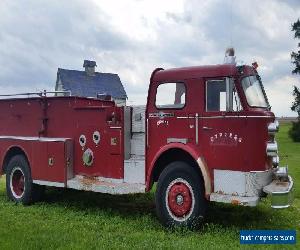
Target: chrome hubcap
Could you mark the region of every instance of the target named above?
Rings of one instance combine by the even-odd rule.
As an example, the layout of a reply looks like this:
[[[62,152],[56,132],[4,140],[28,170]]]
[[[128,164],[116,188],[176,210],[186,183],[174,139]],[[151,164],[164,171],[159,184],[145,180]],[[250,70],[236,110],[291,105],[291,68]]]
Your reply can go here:
[[[182,205],[183,203],[184,198],[183,197],[182,195],[177,195],[176,199],[176,203],[179,205]]]

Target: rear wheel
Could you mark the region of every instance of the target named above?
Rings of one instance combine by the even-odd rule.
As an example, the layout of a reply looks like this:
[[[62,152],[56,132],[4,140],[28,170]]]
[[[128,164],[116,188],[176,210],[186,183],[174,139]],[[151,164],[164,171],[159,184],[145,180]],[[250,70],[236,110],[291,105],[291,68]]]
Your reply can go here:
[[[184,162],[173,162],[166,167],[159,177],[158,184],[155,197],[156,201],[156,209],[158,216],[163,224],[168,227],[177,226],[186,226],[190,228],[198,227],[204,217],[207,205],[207,202],[204,196],[204,190],[202,177],[198,174],[196,170]]]
[[[37,200],[41,195],[43,191],[43,187],[38,186],[32,183],[30,168],[28,163],[26,159],[23,155],[17,155],[12,157],[8,164],[6,174],[6,186],[7,196],[13,201],[18,203],[29,204]]]

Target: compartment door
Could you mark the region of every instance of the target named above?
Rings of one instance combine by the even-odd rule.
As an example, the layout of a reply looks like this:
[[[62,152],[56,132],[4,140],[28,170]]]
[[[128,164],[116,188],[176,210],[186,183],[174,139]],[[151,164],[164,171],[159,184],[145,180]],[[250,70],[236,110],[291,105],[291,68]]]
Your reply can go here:
[[[51,138],[47,138],[42,140],[33,142],[32,147],[32,159],[33,159],[31,163],[32,177],[34,181],[41,181],[54,182],[59,183],[65,185],[68,178],[73,178],[73,171],[72,167],[73,161],[73,145],[72,140],[67,139],[65,140],[55,140]]]

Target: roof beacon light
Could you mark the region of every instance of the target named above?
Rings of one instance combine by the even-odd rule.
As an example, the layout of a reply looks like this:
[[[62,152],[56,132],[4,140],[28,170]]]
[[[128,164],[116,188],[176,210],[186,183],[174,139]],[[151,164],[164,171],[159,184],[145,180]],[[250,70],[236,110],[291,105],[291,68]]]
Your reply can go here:
[[[252,65],[255,70],[258,68],[258,63],[257,62],[253,62]]]
[[[234,48],[230,47],[231,48],[227,48],[225,54],[224,60],[224,64],[236,64],[235,58],[236,60]]]

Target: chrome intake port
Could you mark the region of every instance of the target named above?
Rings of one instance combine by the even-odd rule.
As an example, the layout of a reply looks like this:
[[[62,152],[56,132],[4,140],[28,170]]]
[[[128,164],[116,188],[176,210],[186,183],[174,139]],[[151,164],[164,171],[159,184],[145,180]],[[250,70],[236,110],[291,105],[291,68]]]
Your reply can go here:
[[[279,124],[278,120],[275,120],[275,121],[269,124],[268,127],[268,133],[272,135],[273,135],[279,131]]]
[[[278,154],[278,146],[276,141],[272,142],[268,142],[267,144],[266,151],[268,156],[274,157],[275,155],[275,158]]]

